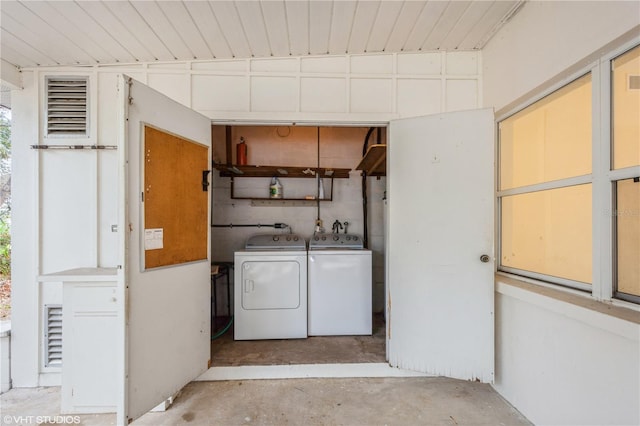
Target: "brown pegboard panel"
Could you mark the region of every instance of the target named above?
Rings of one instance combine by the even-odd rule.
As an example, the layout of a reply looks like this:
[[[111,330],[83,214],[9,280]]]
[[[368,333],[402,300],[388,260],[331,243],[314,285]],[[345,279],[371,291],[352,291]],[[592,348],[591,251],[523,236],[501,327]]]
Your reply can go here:
[[[208,147],[152,127],[145,125],[144,134],[144,229],[163,229],[162,248],[145,250],[145,269],[166,266],[207,259],[208,213],[208,193],[202,189],[202,171],[209,170]]]

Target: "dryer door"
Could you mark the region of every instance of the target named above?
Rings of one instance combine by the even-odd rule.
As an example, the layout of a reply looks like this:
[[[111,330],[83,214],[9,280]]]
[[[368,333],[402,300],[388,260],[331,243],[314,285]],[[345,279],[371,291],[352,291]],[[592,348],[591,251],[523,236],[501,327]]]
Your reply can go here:
[[[301,268],[299,262],[292,260],[271,260],[269,261],[245,261],[242,265],[242,308],[246,310],[287,309],[296,309],[300,307]]]

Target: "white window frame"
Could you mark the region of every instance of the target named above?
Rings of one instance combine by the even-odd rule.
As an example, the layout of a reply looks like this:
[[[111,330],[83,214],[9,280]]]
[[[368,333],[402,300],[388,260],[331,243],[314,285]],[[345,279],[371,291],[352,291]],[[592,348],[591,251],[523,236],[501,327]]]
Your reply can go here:
[[[496,115],[496,209],[497,273],[511,276],[545,286],[556,288],[564,288],[569,292],[581,294],[589,293],[592,298],[630,308],[640,310],[640,306],[634,297],[622,297],[616,294],[615,267],[616,263],[615,250],[614,217],[615,205],[614,188],[615,182],[640,176],[640,165],[613,171],[611,162],[612,142],[611,113],[611,83],[612,61],[629,50],[640,45],[640,37],[635,37],[606,51],[596,59],[567,71],[558,77],[543,90]],[[500,140],[499,123],[509,117],[530,106],[581,77],[591,73],[592,95],[592,172],[588,174],[504,190],[499,190],[500,175]],[[501,205],[502,197],[507,196],[579,185],[592,184],[592,285],[587,285],[576,281],[501,265],[502,217]]]

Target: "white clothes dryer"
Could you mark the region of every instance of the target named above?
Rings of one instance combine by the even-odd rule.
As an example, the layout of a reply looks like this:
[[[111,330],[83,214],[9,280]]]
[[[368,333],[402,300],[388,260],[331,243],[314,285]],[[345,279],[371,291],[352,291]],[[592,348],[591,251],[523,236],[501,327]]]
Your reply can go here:
[[[249,238],[243,251],[235,252],[234,279],[234,340],[242,340],[307,338],[307,256],[305,239],[295,234],[259,234]]]

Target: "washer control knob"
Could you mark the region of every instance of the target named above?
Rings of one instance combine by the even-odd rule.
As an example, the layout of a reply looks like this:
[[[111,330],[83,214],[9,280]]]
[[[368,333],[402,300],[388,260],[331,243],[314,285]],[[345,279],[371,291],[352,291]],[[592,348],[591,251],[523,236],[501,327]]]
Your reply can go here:
[[[356,241],[358,240],[358,237],[357,236],[353,236],[353,240]]]
[[[350,241],[351,240],[351,236],[347,235],[346,238],[347,241]]]
[[[294,236],[293,239],[294,241],[298,241],[299,239],[299,237],[298,236]]]
[[[314,239],[315,241],[319,241],[319,237],[317,236],[315,236]]]
[[[339,237],[340,236],[337,235],[333,236],[333,240],[336,241],[340,240],[339,239]]]
[[[326,240],[326,236],[322,236],[321,238],[324,242]]]
[[[280,237],[276,235],[274,235],[272,239],[274,240],[272,241],[279,241]]]

